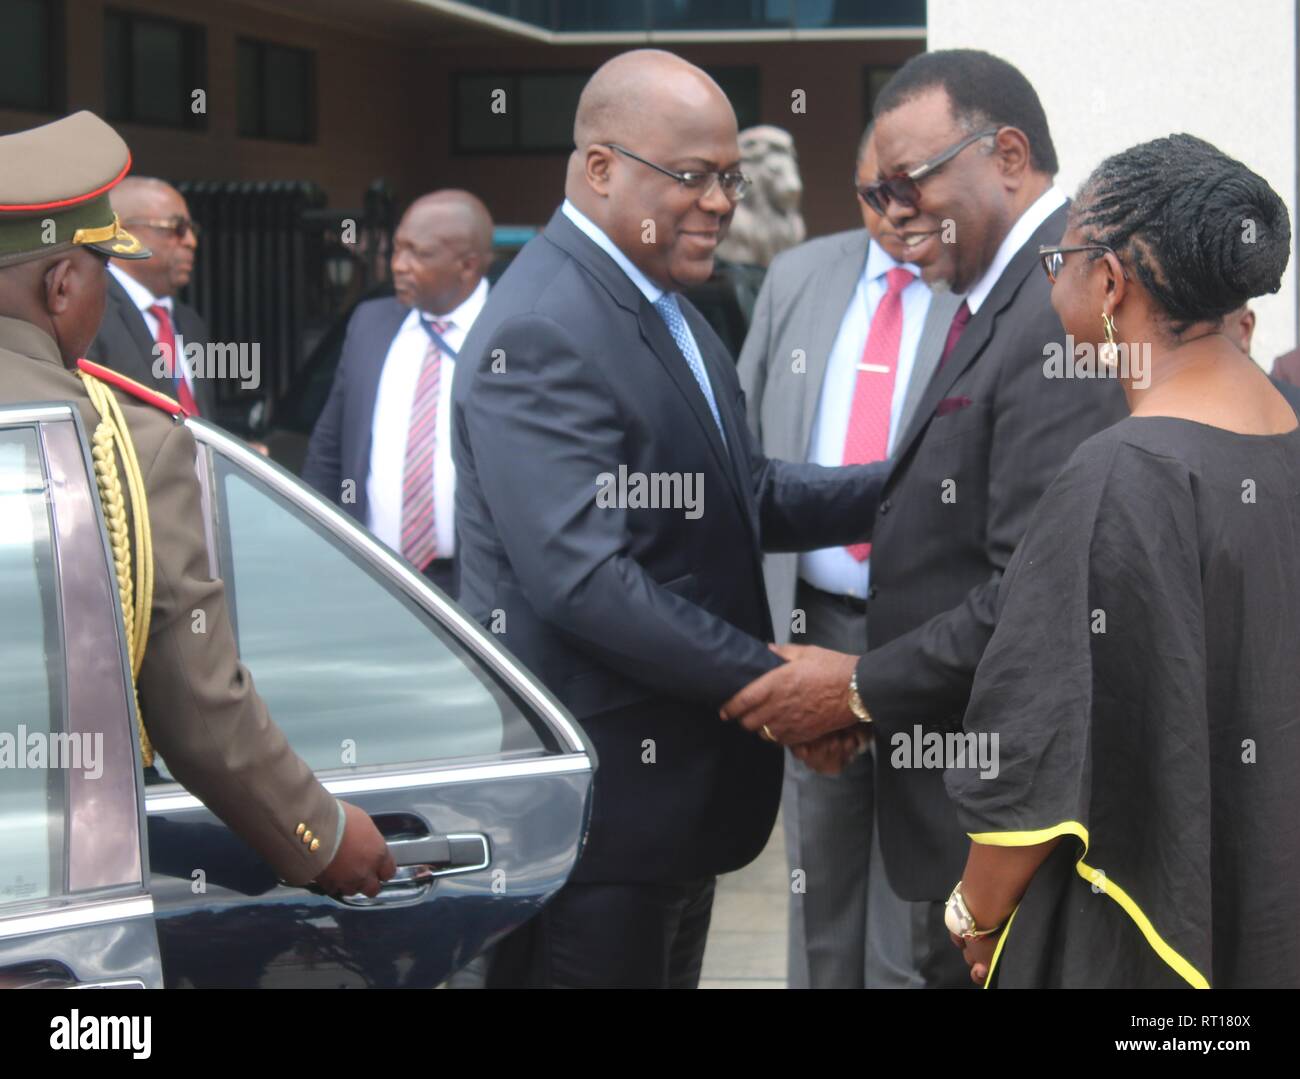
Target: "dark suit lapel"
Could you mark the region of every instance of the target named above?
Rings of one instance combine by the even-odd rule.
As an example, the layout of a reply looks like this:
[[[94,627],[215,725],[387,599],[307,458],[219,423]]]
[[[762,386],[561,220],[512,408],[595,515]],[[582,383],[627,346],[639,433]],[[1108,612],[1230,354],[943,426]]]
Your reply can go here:
[[[1038,248],[1042,245],[1058,241],[1064,230],[1068,209],[1068,203],[1051,214],[1019,249],[1003,271],[995,285],[967,326],[947,360],[936,371],[920,400],[907,430],[895,449],[893,456],[896,461],[901,461],[932,419],[937,406],[946,396],[960,376],[980,358],[991,338],[997,316],[1009,306],[1029,275],[1038,268]]]
[[[609,293],[612,299],[637,317],[641,335],[683,397],[714,454],[719,467],[736,488],[734,467],[703,393],[663,319],[618,264],[567,218],[561,210],[557,210],[543,234],[586,268]],[[717,400],[720,382],[704,359]],[[692,333],[700,345],[700,335],[692,325]],[[735,434],[729,430],[728,438],[736,438]],[[688,305],[681,305],[684,316]],[[702,357],[706,350],[701,344]]]
[[[108,274],[108,299],[114,316],[118,318],[126,334],[135,347],[138,360],[134,373],[121,367],[128,361],[126,357],[111,357],[111,365],[143,383],[168,396],[174,396],[174,387],[170,379],[156,377],[153,370],[155,342],[141,313],[129,295],[113,274]]]
[[[360,459],[352,473],[359,478],[358,482],[364,486],[369,475],[374,413],[379,385],[386,359],[394,339],[411,310],[393,298],[383,312],[377,313],[375,327],[362,346],[364,351],[357,369],[357,388],[355,423],[365,424],[358,441]],[[359,493],[357,506],[361,506]]]

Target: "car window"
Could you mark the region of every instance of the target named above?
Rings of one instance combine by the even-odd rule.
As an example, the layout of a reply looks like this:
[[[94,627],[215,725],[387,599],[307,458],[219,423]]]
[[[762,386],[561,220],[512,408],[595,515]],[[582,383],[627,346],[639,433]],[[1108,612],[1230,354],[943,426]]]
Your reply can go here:
[[[318,771],[424,761],[537,754],[547,749],[510,691],[431,616],[325,526],[305,514],[257,478],[216,452],[213,457],[219,509],[219,542],[241,657],[276,721],[305,760]]]
[[[64,862],[64,818],[67,742],[63,691],[64,653],[59,619],[51,524],[36,429],[21,427],[0,430],[0,773],[0,906],[45,898],[63,892]]]

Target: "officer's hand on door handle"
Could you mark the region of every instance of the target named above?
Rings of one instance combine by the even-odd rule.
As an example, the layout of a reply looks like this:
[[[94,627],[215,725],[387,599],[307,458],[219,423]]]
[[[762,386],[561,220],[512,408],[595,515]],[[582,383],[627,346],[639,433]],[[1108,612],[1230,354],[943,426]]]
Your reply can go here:
[[[345,815],[345,826],[343,836],[334,858],[314,882],[327,893],[335,896],[362,894],[371,897],[377,896],[383,883],[396,873],[396,865],[385,840],[367,813],[351,803],[341,802]]]

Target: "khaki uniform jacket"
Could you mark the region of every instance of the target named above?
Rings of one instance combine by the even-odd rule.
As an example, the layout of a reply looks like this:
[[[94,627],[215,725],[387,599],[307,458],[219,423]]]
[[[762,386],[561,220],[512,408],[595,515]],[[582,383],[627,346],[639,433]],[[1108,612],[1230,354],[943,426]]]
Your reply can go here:
[[[196,445],[190,430],[161,410],[113,388],[132,436],[147,491],[155,570],[154,592],[148,644],[138,681],[140,703],[148,736],[175,778],[250,845],[288,882],[299,885],[315,878],[332,859],[339,838],[340,808],[273,723],[247,669],[239,661],[222,581],[211,579],[195,465]],[[0,404],[71,401],[78,407],[89,434],[100,420],[78,376],[64,368],[56,344],[45,332],[26,322],[0,316]],[[204,610],[207,633],[192,633],[193,611]],[[298,834],[300,825],[320,842],[315,850]]]

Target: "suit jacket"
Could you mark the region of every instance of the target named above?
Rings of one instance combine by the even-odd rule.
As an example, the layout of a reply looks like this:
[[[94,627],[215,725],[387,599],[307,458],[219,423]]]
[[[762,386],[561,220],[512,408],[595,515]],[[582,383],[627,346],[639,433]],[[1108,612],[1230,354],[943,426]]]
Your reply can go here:
[[[113,390],[126,420],[146,485],[154,555],[154,587],[148,643],[138,681],[141,712],[149,737],[174,776],[291,883],[305,883],[319,875],[332,856],[338,836],[338,802],[322,787],[270,718],[246,668],[240,663],[221,580],[211,578],[195,464],[196,446],[190,431],[168,414],[120,390]],[[0,316],[0,403],[72,401],[90,435],[100,420],[79,378],[64,368],[55,342],[36,326]],[[301,823],[321,842],[314,852],[295,834]],[[206,633],[192,632],[192,612],[206,611]],[[128,516],[139,510],[127,499]]]
[[[105,315],[98,334],[87,352],[87,359],[117,371],[144,385],[170,397],[176,397],[176,388],[171,378],[154,376],[154,339],[141,313],[117,279],[109,273]],[[206,345],[210,339],[208,327],[195,308],[173,299],[174,330],[185,342]],[[209,378],[194,378],[192,390],[201,416],[210,420],[216,413],[216,384]]]
[[[1063,206],[1048,218],[1014,256],[922,396],[909,427],[897,441],[873,536],[867,626],[869,650],[857,667],[859,692],[875,723],[878,825],[887,876],[896,893],[909,900],[943,900],[960,877],[969,845],[944,789],[942,769],[894,767],[892,755],[909,762],[916,728],[943,733],[960,730],[975,670],[993,629],[998,582],[1040,496],[1081,441],[1128,414],[1119,380],[1044,378],[1045,345],[1064,341],[1064,331],[1050,304],[1050,285],[1038,264],[1038,246],[1060,241],[1068,210]]]
[[[725,445],[703,394],[661,317],[617,264],[559,211],[541,236],[529,243],[498,282],[465,344],[453,384],[461,604],[487,625],[582,722],[600,756],[590,832],[575,880],[686,881],[738,868],[760,853],[776,816],[782,768],[781,750],[717,716],[720,703],[779,662],[764,644],[772,637],[762,580],[760,545],[789,550],[853,541],[869,531],[884,470],[879,464],[835,470],[768,460],[751,437],[734,365],[714,331],[687,301],[680,305],[707,367],[725,432]],[[598,492],[621,468],[627,475],[699,477],[703,511],[689,520],[684,509],[601,505]]]
[[[393,297],[384,297],[360,303],[350,319],[330,395],[310,437],[302,479],[365,526],[368,516],[367,478],[369,474],[374,412],[384,363],[393,340],[411,310]],[[343,501],[343,481],[353,480],[355,500]]]
[[[765,453],[786,460],[806,461],[827,364],[847,306],[851,303],[867,257],[869,233],[863,228],[811,240],[779,254],[766,274],[737,368],[748,404],[750,423]],[[961,299],[946,291],[934,292],[919,341],[898,424],[899,431],[906,430],[919,400],[939,360],[950,325]],[[790,616],[794,606],[798,572],[798,555],[770,553],[763,560],[766,585],[777,641],[790,640]],[[806,357],[803,371],[796,371],[791,358],[801,349]]]
[[[1272,372],[1275,382],[1280,380],[1288,383],[1293,386],[1300,387],[1300,349],[1295,349],[1277,357],[1274,362]]]

